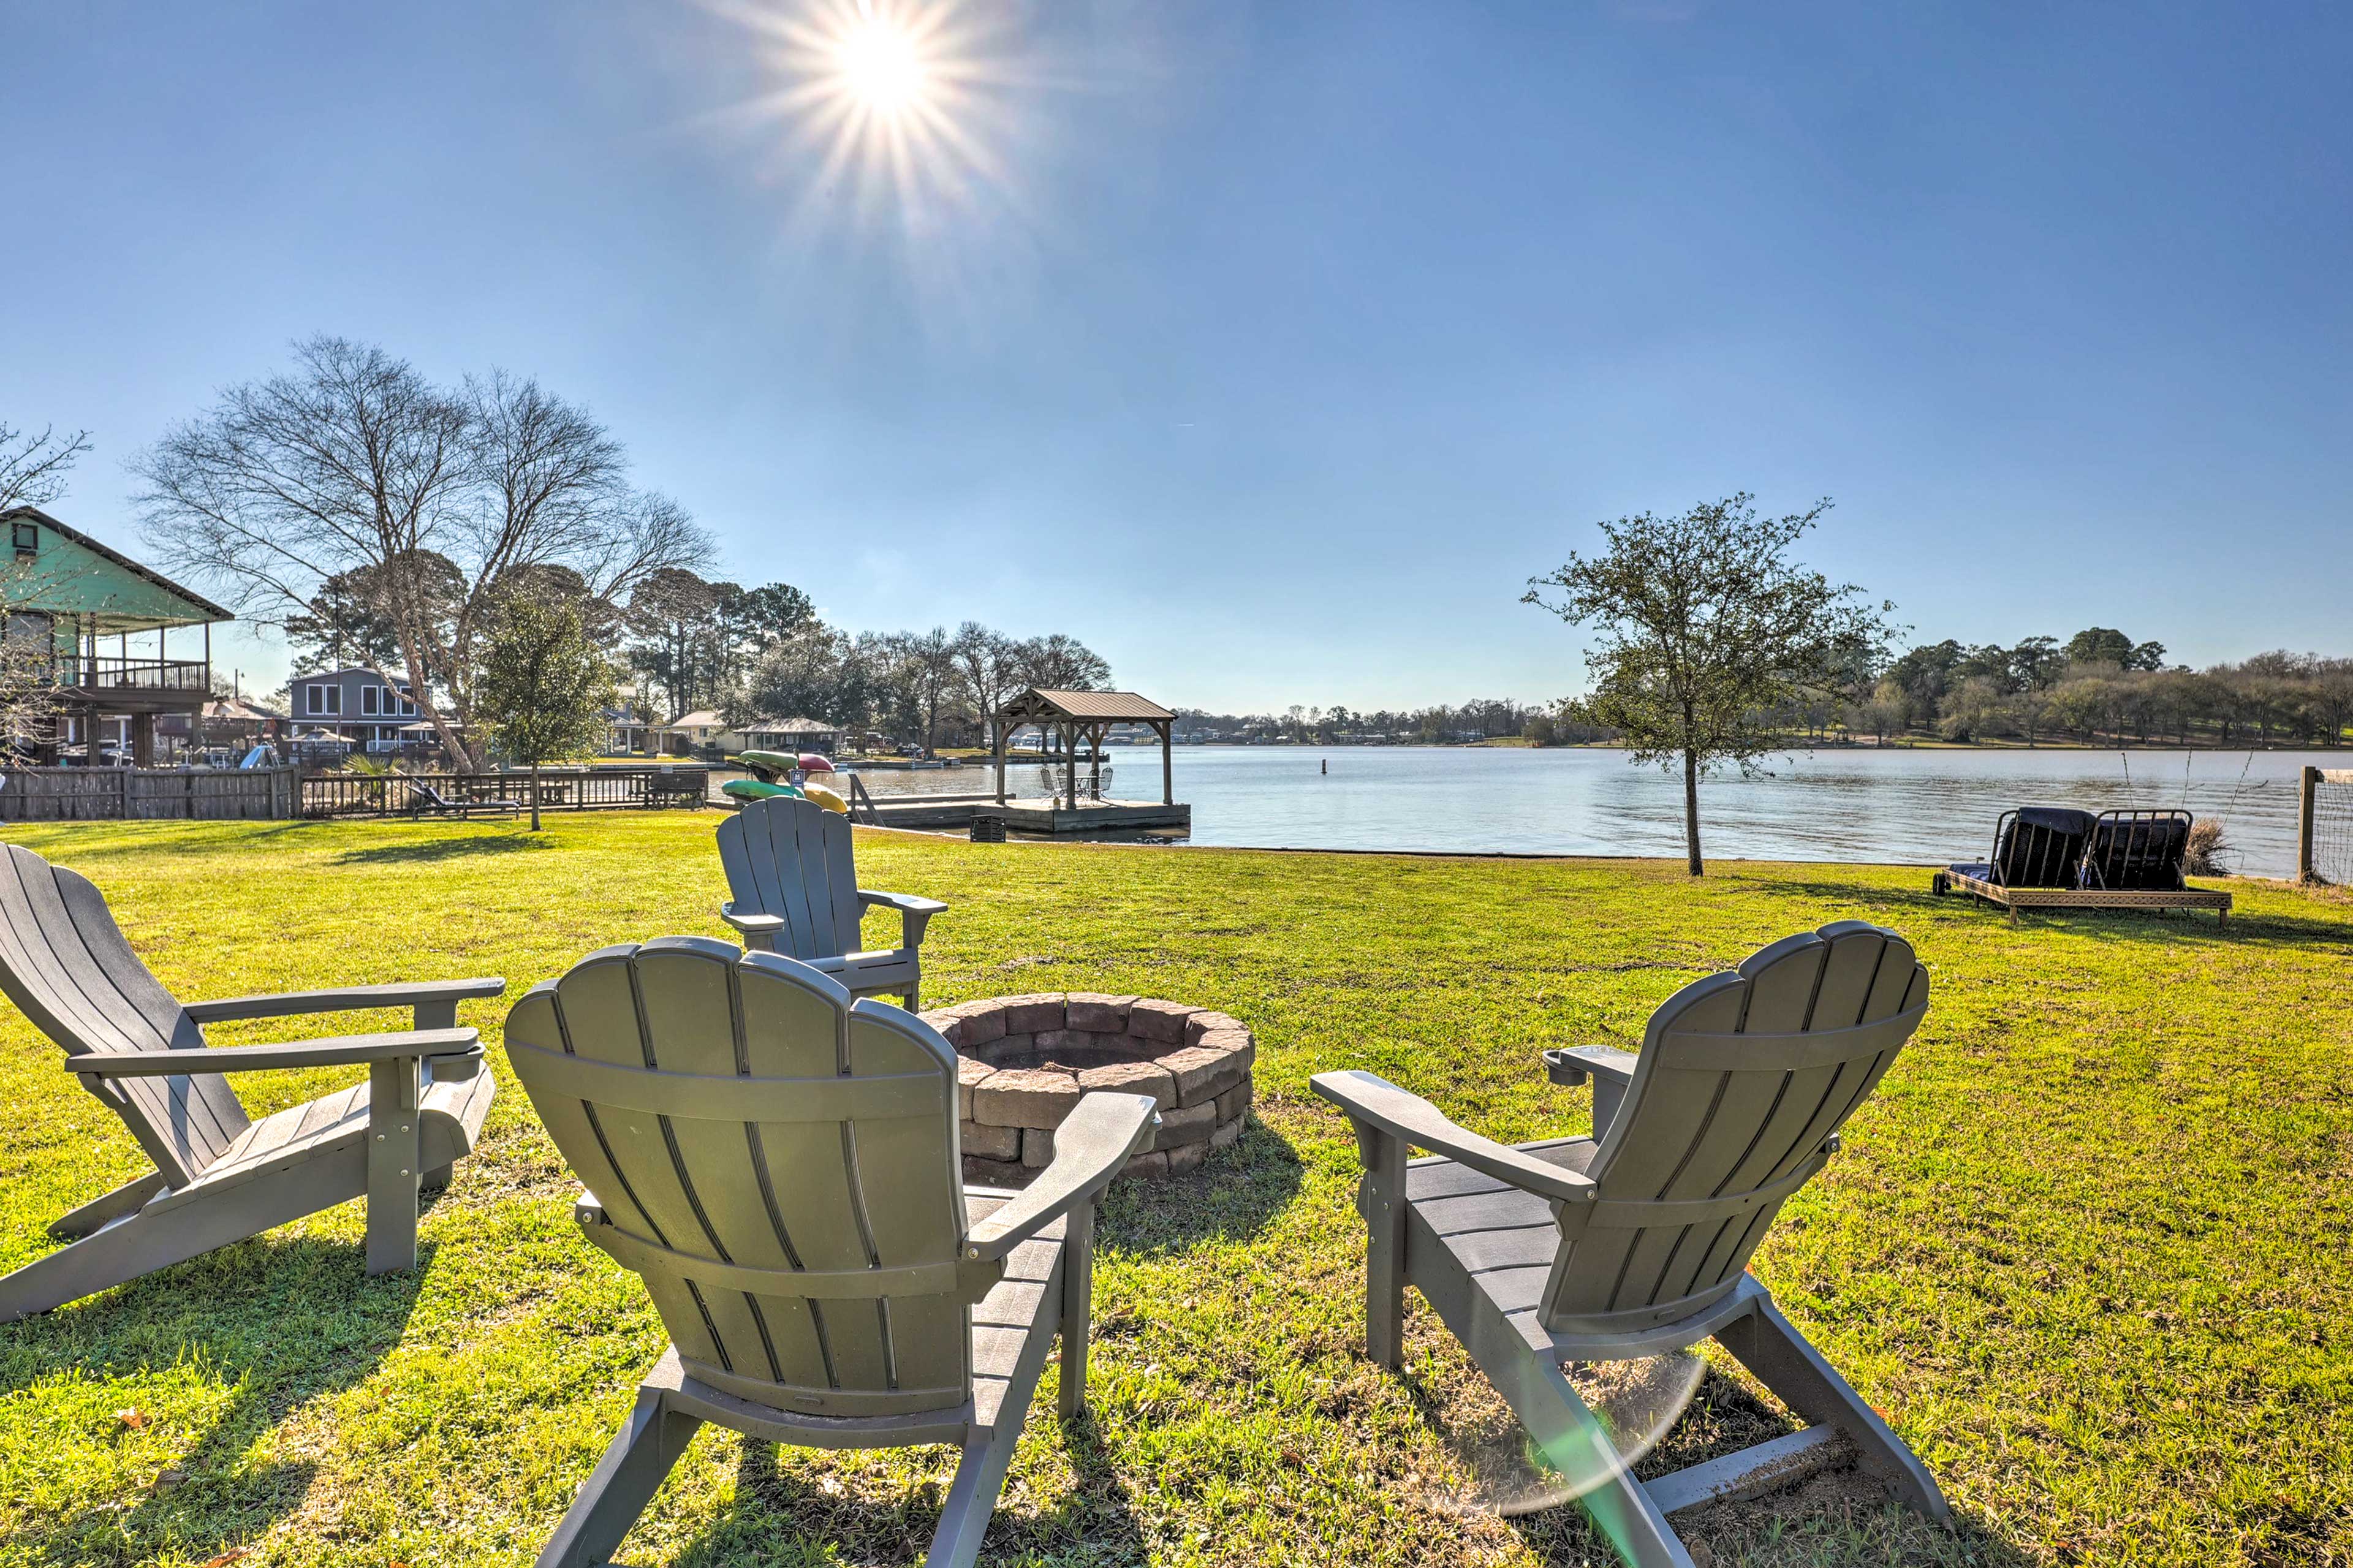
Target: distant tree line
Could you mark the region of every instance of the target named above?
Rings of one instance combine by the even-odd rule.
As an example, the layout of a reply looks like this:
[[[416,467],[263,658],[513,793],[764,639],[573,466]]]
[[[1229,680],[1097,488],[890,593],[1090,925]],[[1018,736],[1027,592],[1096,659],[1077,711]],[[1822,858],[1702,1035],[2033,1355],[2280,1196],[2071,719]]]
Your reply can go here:
[[[1354,710],[1339,703],[1328,708],[1293,705],[1276,714],[1219,714],[1188,709],[1180,713],[1177,732],[1189,738],[1214,742],[1341,744],[1468,744],[1493,739],[1525,738],[1542,745],[1607,738],[1607,731],[1577,720],[1567,702],[1538,704],[1506,699],[1474,699],[1458,705],[1437,704],[1407,710]]]
[[[2038,635],[2009,647],[1946,640],[1895,651],[1875,644],[1844,650],[1829,669],[1799,682],[1796,696],[1759,712],[1761,727],[1785,742],[1899,743],[1913,740],[2032,744],[2051,742],[2213,746],[2340,745],[2353,719],[2353,658],[2276,650],[2199,669],[2167,662],[2163,644],[2134,641],[2115,628],[2093,626],[2065,640]],[[1588,700],[1558,703],[1524,731],[1543,744],[1617,738],[1612,727],[1598,716]]]
[[[679,572],[659,584],[648,615],[633,620],[621,651],[633,680],[630,706],[638,717],[659,723],[696,710],[712,710],[733,727],[805,716],[851,731],[875,731],[920,742],[928,752],[941,745],[984,742],[986,718],[1008,698],[1029,687],[1097,690],[1110,682],[1109,663],[1073,637],[1060,633],[1021,639],[969,620],[955,630],[854,632],[823,622],[799,590],[780,584],[747,590]]]
[[[1956,742],[2072,740],[2232,746],[2284,743],[2337,746],[2353,718],[2353,658],[2276,650],[2198,670],[2167,662],[2162,644],[2134,641],[2114,628],[2094,626],[2062,643],[2051,637],[2030,637],[2010,647],[1946,641],[1912,647],[1874,670],[1869,688],[1837,694],[1844,700],[1795,716],[1817,731],[1830,719],[1852,732],[1885,740],[1922,734]]]

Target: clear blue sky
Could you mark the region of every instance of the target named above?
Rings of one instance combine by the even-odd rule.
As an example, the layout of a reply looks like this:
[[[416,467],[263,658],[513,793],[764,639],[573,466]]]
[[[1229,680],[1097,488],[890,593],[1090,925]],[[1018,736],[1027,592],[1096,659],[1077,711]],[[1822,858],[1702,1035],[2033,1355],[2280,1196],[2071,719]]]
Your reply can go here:
[[[743,110],[792,84],[766,33],[719,10],[663,3],[0,4],[11,235],[0,258],[0,420],[91,426],[99,445],[60,511],[100,537],[134,543],[122,459],[223,385],[279,368],[289,340],[322,330],[380,342],[437,376],[504,364],[586,403],[629,444],[642,482],[674,493],[720,535],[731,577],[793,582],[852,628],[984,619],[1018,632],[1074,631],[1161,700],[1225,709],[1552,696],[1581,684],[1575,636],[1515,596],[1609,516],[1753,489],[1776,511],[1837,498],[1812,559],[1894,600],[1923,638],[2003,639],[2112,624],[2197,662],[2275,647],[2353,649],[2353,16],[2319,5],[1189,5],[1175,0],[958,6],[962,59],[988,78],[955,111],[984,170],[930,168],[904,204],[856,166],[824,176],[807,123]],[[274,683],[283,654],[249,644],[227,650]]]

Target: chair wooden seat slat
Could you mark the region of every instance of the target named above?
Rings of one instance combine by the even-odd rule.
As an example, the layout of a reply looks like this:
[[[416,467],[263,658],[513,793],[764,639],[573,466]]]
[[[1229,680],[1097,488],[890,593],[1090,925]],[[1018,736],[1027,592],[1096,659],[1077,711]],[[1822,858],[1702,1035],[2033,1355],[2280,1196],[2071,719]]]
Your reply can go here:
[[[937,900],[858,888],[854,868],[851,823],[807,799],[777,796],[747,804],[718,826],[717,843],[731,894],[719,911],[751,949],[796,958],[834,976],[856,996],[898,994],[911,1012],[921,1006],[921,947],[930,918],[947,907]],[[902,917],[902,942],[894,950],[860,951],[862,917],[869,907],[892,908]]]
[[[1050,1348],[1060,1341],[1064,1414],[1083,1399],[1093,1198],[1157,1125],[1151,1096],[1087,1095],[1057,1131],[1056,1158],[1022,1194],[961,1185],[954,1049],[912,1013],[855,999],[839,980],[802,961],[691,937],[600,951],[520,1000],[504,1036],[515,1074],[586,1190],[575,1210],[586,1238],[642,1279],[670,1336],[671,1346],[640,1386],[635,1409],[538,1559],[549,1568],[605,1562],[700,1425],[712,1421],[764,1440],[824,1448],[955,1443],[965,1454],[927,1559],[934,1564],[969,1564],[977,1552]]]
[[[1837,1149],[1840,1128],[1887,1070],[1927,1008],[1927,975],[1903,938],[1863,922],[1841,922],[1770,944],[1737,968],[1686,985],[1653,1014],[1640,1054],[1586,1048],[1546,1053],[1555,1082],[1595,1082],[1595,1136],[1503,1146],[1457,1127],[1427,1103],[1366,1072],[1318,1074],[1312,1086],[1353,1120],[1366,1168],[1357,1201],[1368,1226],[1366,1345],[1376,1361],[1401,1365],[1403,1289],[1409,1283],[1423,1293],[1636,1568],[1688,1568],[1691,1559],[1666,1517],[1698,1503],[1785,1485],[1848,1451],[1907,1502],[1941,1522],[1950,1516],[1932,1477],[1880,1418],[1783,1318],[1746,1264],[1781,1207]],[[1631,1360],[1715,1339],[1814,1426],[1653,1482],[1639,1482],[1560,1369],[1565,1362]]]
[[[67,1054],[66,1067],[120,1117],[155,1168],[58,1219],[47,1234],[70,1244],[0,1279],[0,1322],[44,1310],[356,1197],[368,1198],[366,1264],[373,1274],[415,1267],[418,1193],[446,1181],[454,1163],[470,1151],[494,1093],[473,1032],[454,1027],[459,1001],[501,994],[504,981],[492,977],[238,998],[185,1005],[141,963],[92,883],[17,845],[0,857],[0,990]],[[413,1008],[414,1027],[406,1033],[324,1038],[285,1047],[210,1047],[200,1020],[282,1016],[391,1005]],[[253,1121],[230,1087],[227,1072],[317,1065],[366,1066],[368,1080]],[[156,1072],[164,1052],[195,1070]]]

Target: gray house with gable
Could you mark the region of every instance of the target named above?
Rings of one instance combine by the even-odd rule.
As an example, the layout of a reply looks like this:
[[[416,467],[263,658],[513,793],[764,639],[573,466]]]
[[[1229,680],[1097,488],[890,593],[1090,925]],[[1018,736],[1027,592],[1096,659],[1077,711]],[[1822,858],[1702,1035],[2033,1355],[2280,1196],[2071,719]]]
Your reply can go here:
[[[377,752],[417,748],[431,737],[405,729],[417,721],[417,711],[406,680],[388,686],[374,671],[356,666],[332,671],[295,676],[289,680],[290,718],[296,740],[332,733],[348,739],[355,748]]]

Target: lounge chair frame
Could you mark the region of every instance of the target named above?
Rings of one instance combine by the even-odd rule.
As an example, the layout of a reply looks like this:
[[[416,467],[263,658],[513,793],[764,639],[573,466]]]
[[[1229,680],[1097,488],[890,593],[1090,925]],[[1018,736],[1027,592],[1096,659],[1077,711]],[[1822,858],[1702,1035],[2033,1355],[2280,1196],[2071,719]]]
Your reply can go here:
[[[512,818],[528,808],[523,803],[504,799],[448,798],[435,788],[413,778],[401,780],[410,792],[409,814],[414,819],[427,816],[469,818],[477,812],[486,815],[502,813]]]
[[[1996,830],[1995,876],[1978,876],[1956,865],[1932,875],[1932,892],[1940,897],[1957,893],[1976,898],[2005,910],[2011,923],[2017,923],[2021,910],[2213,910],[2225,925],[2233,903],[2231,892],[2189,887],[2181,875],[2179,851],[2186,841],[2190,817],[2188,812],[2167,810],[2114,810],[2097,814],[2079,860],[2075,882],[2063,887],[2008,886],[1998,878],[2005,831],[2018,812],[2006,812]],[[2170,855],[2171,864],[2156,874],[2168,886],[2144,888],[2100,886],[2115,866],[2129,866],[2159,844]]]

